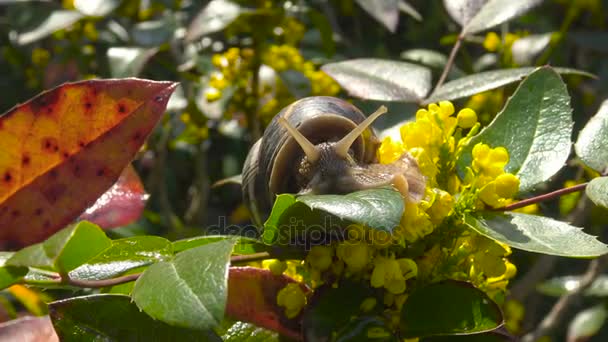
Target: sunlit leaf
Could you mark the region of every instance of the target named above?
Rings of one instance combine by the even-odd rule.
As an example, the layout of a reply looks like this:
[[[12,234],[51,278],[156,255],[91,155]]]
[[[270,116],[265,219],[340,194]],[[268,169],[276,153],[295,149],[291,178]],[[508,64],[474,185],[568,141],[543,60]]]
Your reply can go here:
[[[608,150],[605,143],[608,141],[608,100],[604,100],[596,114],[589,120],[585,126],[579,133],[578,139],[575,145],[575,149],[576,153],[584,163],[599,172],[604,172],[608,167]]]
[[[563,167],[569,155],[571,147],[571,137],[573,124],[570,103],[570,97],[565,85],[557,73],[550,68],[544,67],[533,72],[520,84],[513,96],[509,99],[501,112],[497,114],[493,121],[478,134],[469,141],[457,163],[459,174],[464,175],[466,167],[471,165],[472,157],[471,151],[476,144],[484,143],[494,147],[502,146],[508,150],[509,156],[509,162],[505,168],[506,171],[517,175],[520,180],[520,191],[528,190],[552,176]]]
[[[512,43],[511,50],[514,62],[519,65],[529,65],[534,64],[534,58],[540,54],[544,50],[548,47],[551,40],[552,33],[546,33],[544,34],[538,34],[521,37]]]
[[[608,313],[604,304],[600,304],[580,312],[573,318],[568,327],[567,340],[569,342],[578,342],[585,341],[597,334],[605,323],[608,316]]]
[[[202,9],[189,26],[186,36],[186,41],[192,41],[204,35],[222,30],[235,20],[241,14],[242,10],[240,6],[234,2],[229,0],[212,0]]]
[[[608,207],[608,177],[599,177],[601,178],[596,178],[591,181],[586,188],[586,193],[589,198],[597,205],[604,207]]]
[[[224,240],[187,250],[176,255],[172,261],[156,263],[145,270],[136,282],[132,293],[132,297],[138,307],[153,318],[175,326],[201,330],[211,329],[219,324],[223,318],[226,306],[228,283],[228,268],[231,254],[235,241],[231,240]]]
[[[0,117],[0,201],[0,239],[20,246],[39,241],[67,225],[77,217],[115,182],[124,168],[132,159],[158,121],[175,86],[174,82],[159,82],[138,79],[92,80],[62,85],[14,108]]]
[[[117,78],[138,76],[147,62],[158,50],[154,48],[124,47],[110,47],[107,51],[108,60],[111,76]]]
[[[237,321],[221,334],[222,340],[225,342],[278,342],[283,341],[278,333],[262,328],[250,323],[241,322]]]
[[[121,2],[120,0],[74,0],[73,3],[75,9],[88,16],[102,17],[107,15],[119,6]]]
[[[589,258],[596,257],[608,253],[608,247],[593,236],[584,233],[582,229],[547,217],[510,212],[503,214],[485,213],[483,217],[475,218],[469,215],[465,217],[465,222],[470,228],[487,237],[507,245],[511,247],[532,252],[568,257]]]
[[[327,64],[321,69],[328,74],[353,96],[371,100],[414,102],[418,102],[427,95],[431,86],[431,74],[429,69],[419,65],[403,62],[378,59],[368,59],[362,58]]]
[[[479,9],[471,19],[467,21],[463,28],[463,33],[469,35],[477,33],[494,27],[506,22],[523,14],[542,3],[542,0],[489,0]],[[472,1],[477,2],[477,0]]]
[[[64,29],[69,27],[84,17],[84,15],[78,11],[64,10],[55,10],[50,13],[47,18],[43,21],[35,28],[29,31],[20,33],[17,38],[17,43],[20,45],[26,45],[46,37],[59,30]]]
[[[399,19],[399,0],[356,0],[357,3],[369,14],[376,20],[382,24],[391,32],[395,32]]]

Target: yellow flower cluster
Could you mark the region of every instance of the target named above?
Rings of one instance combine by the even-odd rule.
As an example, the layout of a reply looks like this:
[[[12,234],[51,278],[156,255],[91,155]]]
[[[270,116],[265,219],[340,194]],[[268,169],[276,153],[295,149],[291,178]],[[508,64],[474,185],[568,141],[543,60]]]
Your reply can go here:
[[[500,207],[506,205],[511,198],[519,191],[519,179],[514,175],[509,173],[505,173],[504,169],[509,161],[508,151],[502,147],[490,148],[487,144],[480,143],[475,145],[472,151],[473,161],[465,182],[470,184],[475,188],[479,189],[479,197],[484,203],[493,207]]]
[[[234,47],[221,54],[215,54],[212,58],[212,64],[218,69],[210,75],[209,86],[205,94],[207,101],[212,102],[218,100],[222,95],[221,91],[229,86],[234,85],[241,87],[247,87],[249,83],[250,69],[253,56],[253,50],[248,48],[241,49]]]
[[[285,308],[285,314],[287,318],[292,318],[296,317],[307,303],[307,299],[305,294],[298,283],[290,283],[285,287],[278,292],[277,297],[277,304]]]

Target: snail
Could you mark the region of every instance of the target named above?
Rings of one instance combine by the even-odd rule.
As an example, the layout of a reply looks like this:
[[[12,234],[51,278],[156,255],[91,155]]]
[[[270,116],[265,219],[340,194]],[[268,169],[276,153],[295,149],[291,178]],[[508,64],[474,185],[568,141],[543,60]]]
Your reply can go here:
[[[252,146],[244,163],[242,175],[243,200],[248,207],[254,223],[261,227],[268,216],[276,195],[283,193],[308,194],[343,194],[392,184],[406,200],[419,201],[424,194],[425,180],[418,167],[416,160],[407,151],[396,161],[390,164],[379,164],[376,158],[376,150],[379,145],[379,140],[370,125],[373,121],[386,112],[386,108],[382,106],[367,118],[360,110],[350,103],[334,97],[315,96],[301,99],[282,109],[273,119],[264,132],[262,137]]]

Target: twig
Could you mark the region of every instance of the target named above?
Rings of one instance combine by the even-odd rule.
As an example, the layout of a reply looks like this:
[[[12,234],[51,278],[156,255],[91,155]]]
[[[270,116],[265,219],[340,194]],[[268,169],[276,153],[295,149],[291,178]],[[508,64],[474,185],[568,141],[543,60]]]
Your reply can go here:
[[[547,315],[541,322],[535,330],[527,334],[522,338],[522,342],[532,342],[536,341],[540,338],[549,334],[556,328],[558,327],[570,307],[579,300],[583,293],[594,281],[601,274],[607,260],[605,256],[591,261],[586,271],[583,275],[577,288],[571,292],[560,297],[560,298]]]
[[[464,35],[460,34],[457,39],[450,53],[448,60],[445,65],[442,73],[435,87],[434,91],[436,91],[445,81],[454,63],[455,58],[457,53],[461,46]]]
[[[85,288],[100,288],[112,286],[130,282],[136,280],[140,277],[142,273],[135,273],[119,277],[101,280],[86,280],[72,279],[68,278],[67,280],[62,281],[62,283],[78,287]]]
[[[559,189],[555,191],[548,193],[536,196],[523,200],[517,202],[500,208],[495,208],[491,210],[498,211],[508,211],[528,206],[529,205],[558,197],[567,194],[584,190],[589,183],[583,183],[571,187]]]

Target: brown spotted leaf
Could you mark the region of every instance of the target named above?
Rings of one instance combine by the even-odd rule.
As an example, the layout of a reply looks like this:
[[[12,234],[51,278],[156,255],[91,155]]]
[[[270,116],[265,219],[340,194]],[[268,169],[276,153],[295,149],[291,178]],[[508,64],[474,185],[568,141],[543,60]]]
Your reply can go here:
[[[167,102],[176,85],[172,82],[160,82],[131,78],[129,79],[93,80],[65,84],[39,95],[25,103],[15,107],[0,117],[0,245],[21,246],[40,241],[73,221],[117,180],[123,169],[132,159],[165,110]]]
[[[260,327],[275,331],[296,340],[301,340],[301,325],[299,319],[288,319],[284,314],[284,309],[277,304],[277,293],[290,283],[296,282],[295,280],[284,275],[279,276],[272,274],[269,270],[251,267],[231,267],[229,271],[228,286],[228,297],[226,309],[227,316],[237,320],[252,323]],[[301,285],[303,290],[307,291],[304,285]]]
[[[133,167],[130,164],[122,173],[114,185],[102,195],[97,200],[91,207],[87,208],[85,212],[77,220],[86,220],[94,223],[98,225],[103,229],[108,229],[127,225],[134,222],[139,219],[144,209],[148,195],[146,194],[141,180]]]

